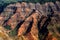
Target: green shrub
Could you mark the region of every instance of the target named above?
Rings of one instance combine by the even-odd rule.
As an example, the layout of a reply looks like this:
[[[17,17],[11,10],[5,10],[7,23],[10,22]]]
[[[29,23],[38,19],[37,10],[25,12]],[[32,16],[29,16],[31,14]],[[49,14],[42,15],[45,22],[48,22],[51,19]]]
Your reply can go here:
[[[11,30],[11,26],[9,25],[5,25],[7,26],[3,26],[8,30]]]
[[[9,34],[11,36],[16,36],[17,34],[17,33],[16,29],[14,29],[10,31]]]

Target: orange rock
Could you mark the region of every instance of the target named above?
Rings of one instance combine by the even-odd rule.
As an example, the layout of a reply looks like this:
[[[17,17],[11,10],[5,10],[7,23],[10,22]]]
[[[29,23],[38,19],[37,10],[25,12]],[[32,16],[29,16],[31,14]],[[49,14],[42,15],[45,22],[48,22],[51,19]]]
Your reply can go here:
[[[31,29],[31,33],[36,37],[37,37],[38,31],[37,27],[38,19],[37,19],[39,15],[37,14],[39,13],[35,13],[31,16],[33,17],[33,21],[34,21]]]
[[[25,32],[26,32],[27,29],[29,25],[29,22],[33,21],[32,20],[31,16],[30,18],[29,16],[21,26],[18,31],[18,36],[20,36]]]
[[[7,23],[9,25],[11,25],[11,21],[12,22],[10,18]]]
[[[53,39],[51,40],[57,40],[57,38],[53,37]]]
[[[31,33],[29,33],[24,36],[28,38],[28,40],[34,40],[33,35],[32,37]]]
[[[22,12],[22,8],[17,8],[16,13],[21,13]]]
[[[25,12],[28,13],[32,10],[29,8],[25,8]]]
[[[2,18],[4,17],[0,17],[0,20],[4,19]]]
[[[23,8],[27,7],[27,3],[26,2],[22,2],[21,4],[21,8],[22,6]]]
[[[46,36],[46,40],[57,40],[57,38],[52,35],[53,34],[49,32],[47,38]]]

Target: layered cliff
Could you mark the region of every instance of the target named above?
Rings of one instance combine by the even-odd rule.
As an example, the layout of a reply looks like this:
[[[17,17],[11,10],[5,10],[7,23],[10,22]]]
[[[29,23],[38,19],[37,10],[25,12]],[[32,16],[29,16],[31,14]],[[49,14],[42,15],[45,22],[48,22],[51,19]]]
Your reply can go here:
[[[60,29],[59,31],[60,25],[60,2],[56,1],[55,3],[49,2],[44,4],[36,3],[28,3],[24,2],[20,3],[18,2],[14,4],[10,4],[6,7],[2,13],[0,13],[0,24],[3,29],[4,27],[4,31],[6,31],[2,33],[5,33],[9,36],[6,38],[11,37],[11,40],[58,40],[59,37],[60,39]],[[8,40],[7,38],[6,40]]]

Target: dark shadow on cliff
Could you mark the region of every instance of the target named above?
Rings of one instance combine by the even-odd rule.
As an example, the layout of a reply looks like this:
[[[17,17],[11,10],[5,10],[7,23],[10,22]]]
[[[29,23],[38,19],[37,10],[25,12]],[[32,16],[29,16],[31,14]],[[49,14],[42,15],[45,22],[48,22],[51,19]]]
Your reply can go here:
[[[57,11],[60,11],[60,9],[58,5],[57,6],[56,2],[53,2],[55,5],[57,9]]]
[[[17,7],[16,8],[15,6],[11,8],[14,10],[12,15],[8,15],[10,16],[4,21],[3,26],[4,28],[8,28],[7,24],[8,25],[7,23],[10,18],[11,20],[11,16],[13,16],[15,14]],[[10,27],[10,25],[8,26]],[[11,29],[12,28],[10,28],[10,29]]]
[[[6,19],[3,24],[5,24],[10,18],[11,20],[11,16],[12,16],[16,13],[17,7],[13,6],[14,7],[9,7],[14,10],[13,13],[13,15],[9,15],[9,18]]]
[[[18,30],[28,17],[32,15],[35,11],[35,9],[33,9],[31,13],[27,16],[25,20],[20,20],[20,21],[17,25],[9,34],[11,34],[11,37],[13,35],[14,36],[18,34]],[[12,33],[15,32],[14,34]]]
[[[45,40],[46,37],[46,38],[49,32],[48,31],[47,27],[51,20],[51,18],[53,16],[54,12],[52,9],[50,5],[48,6],[49,8],[48,10],[49,11],[49,14],[47,15],[47,18],[42,27],[41,26],[40,24],[42,19],[43,20],[42,17],[38,23],[38,31],[39,31],[38,37],[39,36],[39,40]],[[41,27],[41,28],[40,27]]]
[[[32,20],[27,28],[26,33],[25,31],[24,35],[28,34],[31,30],[33,23],[33,17]]]

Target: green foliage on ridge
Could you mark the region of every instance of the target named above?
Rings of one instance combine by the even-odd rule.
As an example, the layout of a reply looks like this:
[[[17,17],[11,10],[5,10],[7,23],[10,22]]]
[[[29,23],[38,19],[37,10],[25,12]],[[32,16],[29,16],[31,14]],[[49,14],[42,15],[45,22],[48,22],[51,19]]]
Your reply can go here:
[[[21,1],[33,2],[38,2],[42,3],[49,2],[55,2],[57,0],[0,0],[0,6],[2,4],[3,5],[5,3],[17,2],[19,1],[23,2]]]

